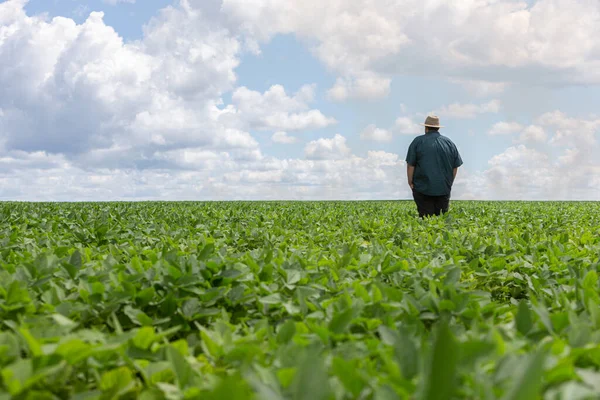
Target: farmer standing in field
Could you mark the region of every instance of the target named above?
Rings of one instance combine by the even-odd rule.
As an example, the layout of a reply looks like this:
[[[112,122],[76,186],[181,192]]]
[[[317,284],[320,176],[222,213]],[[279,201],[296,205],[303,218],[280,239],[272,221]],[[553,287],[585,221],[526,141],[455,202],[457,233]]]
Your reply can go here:
[[[426,216],[439,215],[448,211],[451,191],[458,169],[463,163],[457,148],[451,140],[439,133],[440,124],[439,117],[431,115],[426,118],[425,123],[420,125],[425,126],[425,134],[415,138],[409,147],[406,159],[407,167],[408,184],[412,190],[414,200],[421,218]]]

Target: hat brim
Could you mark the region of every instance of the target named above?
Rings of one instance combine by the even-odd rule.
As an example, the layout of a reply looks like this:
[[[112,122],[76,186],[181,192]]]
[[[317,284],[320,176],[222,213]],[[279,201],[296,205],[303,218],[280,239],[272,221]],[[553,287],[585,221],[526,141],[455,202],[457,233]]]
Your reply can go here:
[[[421,123],[418,125],[426,126],[424,127],[440,128],[445,127],[441,125],[434,125]]]

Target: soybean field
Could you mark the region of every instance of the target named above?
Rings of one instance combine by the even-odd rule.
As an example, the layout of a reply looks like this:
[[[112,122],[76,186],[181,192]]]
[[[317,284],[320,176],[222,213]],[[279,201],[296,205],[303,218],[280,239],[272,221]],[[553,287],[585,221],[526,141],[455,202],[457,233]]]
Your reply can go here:
[[[437,399],[573,400],[600,398],[600,202],[452,202],[448,215],[419,220],[414,203],[403,201],[366,202],[165,202],[107,203],[0,203],[0,399],[269,399],[341,400],[346,399]]]

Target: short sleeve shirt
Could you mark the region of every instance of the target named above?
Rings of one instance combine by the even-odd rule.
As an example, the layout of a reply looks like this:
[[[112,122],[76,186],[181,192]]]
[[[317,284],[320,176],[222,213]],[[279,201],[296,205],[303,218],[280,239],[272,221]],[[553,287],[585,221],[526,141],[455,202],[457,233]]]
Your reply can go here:
[[[415,138],[409,147],[406,159],[407,164],[415,167],[413,178],[414,190],[420,193],[431,196],[441,196],[450,195],[454,179],[453,173],[453,169],[461,166],[463,162],[456,146],[450,139],[442,135],[438,132],[430,132]]]

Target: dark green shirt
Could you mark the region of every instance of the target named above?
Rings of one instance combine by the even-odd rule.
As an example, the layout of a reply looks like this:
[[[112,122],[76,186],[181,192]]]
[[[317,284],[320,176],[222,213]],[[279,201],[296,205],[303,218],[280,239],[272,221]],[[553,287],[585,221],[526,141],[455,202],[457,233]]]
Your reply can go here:
[[[430,132],[415,138],[409,147],[406,159],[407,164],[415,167],[413,178],[414,190],[420,193],[431,196],[439,196],[450,195],[452,186],[454,180],[453,169],[461,166],[463,162],[455,145],[450,139],[442,135],[438,132]]]

